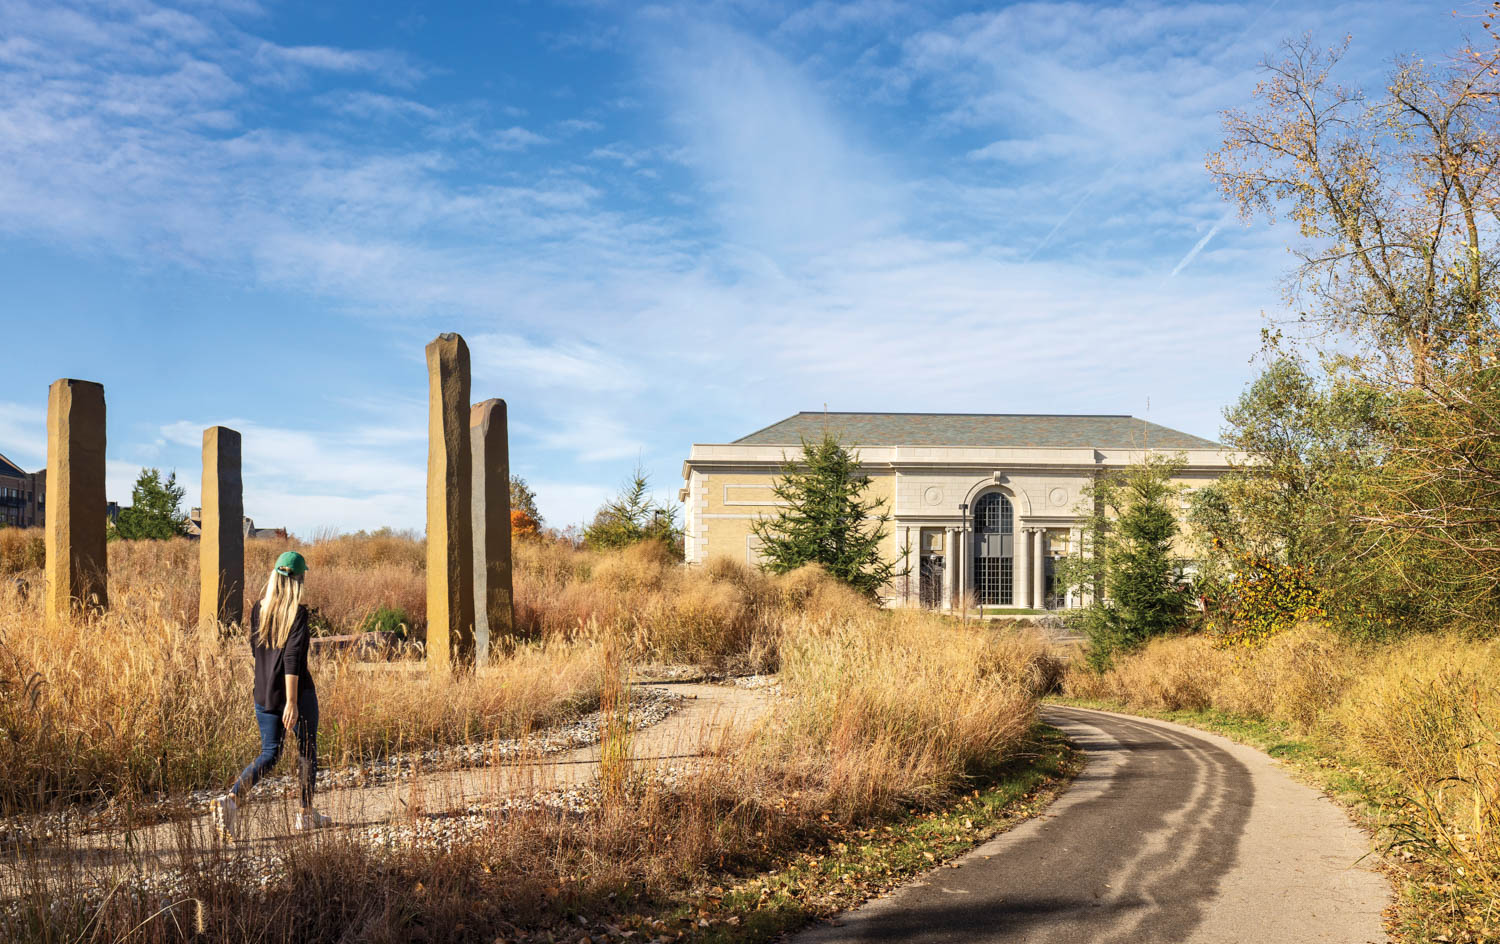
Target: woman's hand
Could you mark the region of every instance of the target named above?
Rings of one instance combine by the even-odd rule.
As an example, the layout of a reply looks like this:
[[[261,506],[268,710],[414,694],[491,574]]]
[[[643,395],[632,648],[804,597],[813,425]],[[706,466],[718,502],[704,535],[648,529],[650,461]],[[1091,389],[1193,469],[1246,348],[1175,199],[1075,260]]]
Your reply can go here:
[[[285,728],[289,734],[294,733],[296,724],[299,718],[297,705],[299,700],[299,678],[295,675],[285,675],[284,680],[286,703],[282,716]]]

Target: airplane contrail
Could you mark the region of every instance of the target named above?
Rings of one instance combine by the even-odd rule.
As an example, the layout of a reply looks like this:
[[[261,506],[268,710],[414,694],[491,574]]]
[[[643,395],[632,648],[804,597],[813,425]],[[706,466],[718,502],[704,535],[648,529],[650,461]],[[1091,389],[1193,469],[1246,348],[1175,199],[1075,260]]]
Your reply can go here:
[[[1028,262],[1049,243],[1053,237],[1084,204],[1093,194],[1109,175],[1124,161],[1122,157],[1096,178],[1095,182],[1086,189],[1079,199],[1069,210],[1052,228],[1044,238],[1028,255],[1024,261]]]
[[[1188,265],[1190,264],[1222,227],[1224,220],[1222,219],[1213,225],[1210,229],[1189,251],[1174,268],[1167,278],[1170,279],[1174,277]]]

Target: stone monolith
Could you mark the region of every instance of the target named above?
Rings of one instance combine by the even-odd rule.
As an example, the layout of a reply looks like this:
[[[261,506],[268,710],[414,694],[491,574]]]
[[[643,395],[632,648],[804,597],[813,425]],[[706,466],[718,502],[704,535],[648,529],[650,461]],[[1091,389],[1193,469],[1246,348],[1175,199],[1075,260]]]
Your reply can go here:
[[[226,427],[216,426],[204,429],[202,457],[203,462],[200,558],[200,592],[199,621],[202,626],[222,626],[242,623],[245,571],[244,562],[243,489],[241,467],[241,433]]]
[[[491,649],[511,635],[514,624],[511,547],[510,502],[506,403],[500,399],[489,399],[473,406],[469,412],[472,462],[472,523],[474,546],[475,643],[477,664],[483,666],[489,661]]]
[[[474,595],[470,427],[470,363],[468,347],[459,335],[446,332],[425,347],[429,377],[429,444],[427,494],[427,663],[431,670],[458,671],[472,667],[474,656]]]
[[[48,398],[47,501],[45,516],[46,587],[46,618],[50,624],[66,619],[79,607],[107,607],[107,504],[105,484],[106,421],[104,391],[100,383],[62,378],[51,385]]]

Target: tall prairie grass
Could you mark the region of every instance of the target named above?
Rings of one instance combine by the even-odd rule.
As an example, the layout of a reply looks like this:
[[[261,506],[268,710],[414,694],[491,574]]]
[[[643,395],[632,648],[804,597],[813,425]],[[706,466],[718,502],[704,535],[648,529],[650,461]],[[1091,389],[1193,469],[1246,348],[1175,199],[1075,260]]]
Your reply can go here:
[[[876,825],[903,811],[940,804],[1015,756],[1033,723],[1036,697],[1054,683],[1062,667],[1041,640],[919,613],[882,611],[812,568],[774,578],[729,561],[688,569],[648,546],[605,554],[531,542],[518,547],[515,572],[521,640],[491,672],[457,680],[378,672],[338,662],[315,665],[322,715],[321,749],[334,761],[412,745],[524,730],[604,704],[605,801],[579,809],[525,806],[497,816],[483,835],[444,849],[380,850],[338,834],[298,847],[283,870],[260,884],[209,866],[193,871],[190,916],[151,894],[113,897],[104,907],[63,905],[47,894],[0,921],[0,932],[30,939],[176,939],[198,919],[213,939],[275,941],[374,939],[488,940],[580,912],[646,914],[725,877],[769,867],[845,828]],[[180,788],[224,780],[255,750],[246,643],[192,626],[191,586],[197,548],[185,541],[113,547],[111,610],[53,630],[44,628],[36,596],[0,586],[0,795],[11,808],[34,808],[40,800]],[[716,734],[695,763],[658,773],[634,758],[623,716],[630,663],[689,660],[722,669],[779,670],[783,693],[760,725]],[[339,539],[309,545],[309,600],[351,622],[371,600],[390,606],[421,573],[420,545],[410,540]],[[367,598],[317,596],[342,580],[372,583]],[[254,574],[279,546],[247,553]]]
[[[1453,633],[1414,636],[1392,644],[1376,645],[1349,641],[1318,625],[1303,625],[1256,649],[1223,651],[1201,636],[1156,640],[1100,675],[1073,665],[1063,685],[1068,695],[1154,710],[1213,709],[1288,725],[1327,744],[1378,781],[1381,789],[1398,798],[1387,810],[1389,825],[1405,851],[1417,850],[1437,876],[1423,886],[1437,890],[1454,922],[1448,929],[1461,934],[1500,935],[1500,642]]]
[[[776,577],[731,561],[686,568],[651,543],[615,552],[583,552],[564,544],[529,541],[516,544],[515,575],[519,643],[487,673],[459,680],[379,671],[327,657],[314,666],[321,708],[321,747],[326,763],[344,763],[401,750],[518,733],[591,710],[600,702],[599,652],[603,646],[627,663],[687,662],[718,670],[771,671],[789,657],[787,684],[803,701],[822,699],[791,722],[804,738],[815,732],[806,725],[844,719],[818,737],[863,738],[851,724],[882,730],[892,752],[920,760],[913,775],[942,789],[949,777],[927,778],[928,770],[964,769],[973,757],[930,757],[987,730],[972,756],[1003,754],[1005,740],[1028,725],[1032,680],[1005,675],[1007,665],[1037,666],[1039,652],[921,614],[886,614],[814,568]],[[197,543],[182,539],[110,545],[110,609],[48,629],[41,615],[40,573],[29,567],[0,588],[0,802],[13,809],[48,802],[208,787],[232,776],[258,744],[249,709],[250,667],[243,631],[226,636],[196,628]],[[422,613],[425,589],[422,542],[402,535],[361,535],[299,545],[311,565],[304,598],[334,629],[355,629],[379,607]],[[284,545],[251,540],[247,552],[248,599]],[[913,718],[907,730],[886,723],[895,717]],[[929,690],[911,705],[899,704],[914,690]]]

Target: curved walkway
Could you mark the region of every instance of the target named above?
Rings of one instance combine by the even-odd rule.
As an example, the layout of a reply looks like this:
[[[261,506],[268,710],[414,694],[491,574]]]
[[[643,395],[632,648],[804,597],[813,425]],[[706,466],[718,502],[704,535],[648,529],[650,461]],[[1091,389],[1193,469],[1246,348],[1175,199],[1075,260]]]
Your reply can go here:
[[[1088,765],[1072,787],[1046,813],[990,841],[957,862],[799,937],[797,944],[1008,942],[1237,942],[1361,944],[1386,940],[1381,917],[1391,892],[1377,870],[1370,842],[1329,799],[1293,779],[1268,756],[1221,737],[1171,723],[1079,708],[1044,707],[1043,719],[1065,731],[1088,756]]]

